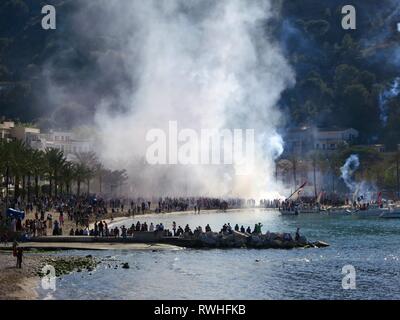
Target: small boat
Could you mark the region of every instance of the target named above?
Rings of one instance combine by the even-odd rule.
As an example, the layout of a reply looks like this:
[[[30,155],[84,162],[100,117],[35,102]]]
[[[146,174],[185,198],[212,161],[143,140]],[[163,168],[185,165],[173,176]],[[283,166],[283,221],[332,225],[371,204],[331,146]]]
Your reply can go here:
[[[303,207],[305,208],[300,208],[300,210],[299,210],[301,214],[311,214],[320,213],[321,211],[322,210],[318,207]]]
[[[370,208],[366,210],[356,210],[352,212],[352,214],[353,216],[362,218],[365,217],[379,217],[383,214],[389,212],[389,208]]]
[[[298,208],[296,206],[295,208],[287,210],[288,209],[283,210],[279,210],[281,214],[281,215],[286,216],[295,216],[299,215],[299,211],[300,212]]]
[[[379,217],[381,218],[388,219],[400,219],[400,208],[395,208],[397,209],[392,208],[386,212],[382,213]]]

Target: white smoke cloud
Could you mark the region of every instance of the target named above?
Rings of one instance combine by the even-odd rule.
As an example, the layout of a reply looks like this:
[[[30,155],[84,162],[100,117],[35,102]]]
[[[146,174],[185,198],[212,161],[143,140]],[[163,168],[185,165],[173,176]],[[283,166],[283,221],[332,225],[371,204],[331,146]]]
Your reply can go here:
[[[274,159],[283,152],[283,142],[277,131],[277,127],[282,120],[277,104],[283,90],[294,84],[294,75],[279,47],[268,32],[267,22],[276,17],[279,12],[268,0],[219,0],[152,0],[140,1],[100,0],[95,2],[83,0],[79,13],[73,18],[77,30],[81,30],[83,41],[93,41],[100,38],[108,44],[104,52],[94,53],[98,65],[113,83],[121,84],[117,101],[123,112],[113,110],[116,101],[104,100],[96,106],[95,121],[99,139],[98,153],[108,167],[128,169],[132,187],[129,191],[142,195],[192,195],[276,197],[281,189],[274,181]],[[246,177],[236,176],[233,166],[148,166],[144,159],[149,144],[144,140],[148,130],[156,128],[167,130],[170,121],[177,121],[179,129],[255,129],[256,139],[256,159],[254,175]],[[123,63],[124,77],[115,72]],[[68,92],[70,98],[74,92]],[[125,81],[127,74],[130,81]]]
[[[340,168],[341,173],[341,177],[351,192],[355,192],[357,188],[357,184],[353,179],[353,174],[356,172],[360,165],[360,163],[358,155],[357,155],[352,154],[346,161],[343,167]]]
[[[354,200],[359,197],[361,199],[368,202],[375,199],[376,201],[377,189],[374,184],[364,180],[360,182],[356,182],[354,179],[355,172],[359,169],[360,165],[359,155],[352,154],[346,161],[343,167],[340,168],[341,173],[341,177],[349,189],[353,194]]]

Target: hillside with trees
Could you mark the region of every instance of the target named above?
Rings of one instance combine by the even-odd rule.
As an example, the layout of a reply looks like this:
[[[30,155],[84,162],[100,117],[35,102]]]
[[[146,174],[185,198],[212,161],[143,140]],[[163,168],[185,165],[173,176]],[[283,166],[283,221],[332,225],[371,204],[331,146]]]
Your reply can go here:
[[[302,125],[352,127],[360,131],[360,143],[385,143],[390,151],[400,142],[400,99],[398,95],[400,54],[399,45],[400,33],[395,29],[400,18],[398,4],[391,0],[358,0],[350,1],[357,7],[357,30],[343,30],[341,26],[341,9],[347,2],[336,0],[309,0],[305,1],[273,0],[282,5],[281,15],[269,23],[269,28],[280,43],[289,61],[296,73],[296,85],[284,92],[279,106],[286,116],[285,128]],[[46,4],[54,4],[57,8],[57,30],[45,32],[40,27],[42,1],[32,0],[3,0],[0,5],[0,114],[30,122],[40,119],[56,125],[70,126],[77,121],[90,121],[96,101],[83,101],[82,106],[50,104],[46,99],[45,90],[48,80],[43,70],[48,60],[55,58],[59,71],[50,81],[70,83],[73,76],[75,86],[82,87],[90,79],[96,79],[94,85],[98,100],[112,97],[118,90],[112,83],[101,81],[103,77],[94,53],[103,49],[104,44],[101,37],[89,43],[82,43],[71,24],[70,17],[77,9],[78,1],[62,0],[47,1]],[[122,64],[116,68],[124,68]],[[118,74],[125,72],[121,69]]]

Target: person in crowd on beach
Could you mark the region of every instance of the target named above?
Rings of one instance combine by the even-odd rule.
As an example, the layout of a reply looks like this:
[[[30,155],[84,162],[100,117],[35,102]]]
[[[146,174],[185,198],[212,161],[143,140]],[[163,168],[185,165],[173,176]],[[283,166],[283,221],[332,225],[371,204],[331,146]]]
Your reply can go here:
[[[104,237],[104,225],[102,221],[100,221],[98,225],[99,233],[99,235],[100,237]]]
[[[251,232],[252,234],[251,229],[249,225],[246,230],[246,233],[251,234]]]
[[[207,233],[212,231],[210,226],[208,223],[207,226],[205,228],[205,232]]]
[[[97,220],[94,225],[94,236],[97,237],[98,235],[98,225]]]
[[[74,236],[75,234],[75,233],[72,227],[69,234],[70,236]]]
[[[155,224],[151,223],[149,229],[150,232],[154,232],[154,225]]]
[[[141,231],[141,225],[139,221],[138,221],[136,225],[136,231],[139,231],[137,232]]]
[[[242,233],[245,233],[246,231],[243,225],[242,225],[240,229],[241,234]]]
[[[58,220],[54,221],[53,236],[61,235],[60,234],[60,230],[58,221],[56,221]]]
[[[61,228],[64,224],[64,216],[62,211],[59,216],[59,221]]]
[[[239,226],[237,223],[234,228],[234,230],[238,232],[239,230]]]

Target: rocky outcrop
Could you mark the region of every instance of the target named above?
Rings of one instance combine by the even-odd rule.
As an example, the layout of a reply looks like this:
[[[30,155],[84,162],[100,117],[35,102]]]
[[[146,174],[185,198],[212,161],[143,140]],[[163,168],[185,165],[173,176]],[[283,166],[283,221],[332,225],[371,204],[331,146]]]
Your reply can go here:
[[[308,242],[304,236],[300,237],[296,242],[290,234],[281,234],[271,233],[254,235],[254,234],[249,235],[234,231],[233,233],[225,233],[227,234],[209,232],[201,234],[196,237],[191,237],[191,240],[197,240],[199,247],[214,248],[255,248],[264,249],[268,248],[285,249],[302,248],[323,247],[330,246],[323,242],[319,241],[312,243]]]

